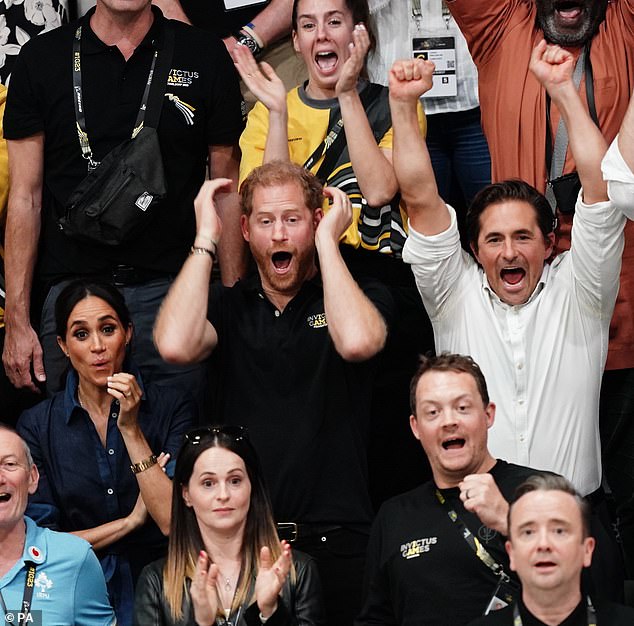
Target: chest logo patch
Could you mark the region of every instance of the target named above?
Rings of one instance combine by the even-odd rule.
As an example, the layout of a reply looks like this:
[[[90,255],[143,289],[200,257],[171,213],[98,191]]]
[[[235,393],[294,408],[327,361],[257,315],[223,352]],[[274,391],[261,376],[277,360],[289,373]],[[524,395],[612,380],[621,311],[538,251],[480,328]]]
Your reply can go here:
[[[199,78],[199,73],[196,71],[187,70],[172,68],[169,73],[167,81],[167,86],[182,87],[189,87],[193,82],[195,80]]]
[[[437,537],[429,537],[415,540],[402,544],[400,548],[401,554],[404,559],[416,558],[430,551],[432,545],[437,544]]]
[[[42,598],[49,598],[49,593],[50,589],[54,586],[53,581],[49,579],[45,572],[40,572],[36,577],[34,585],[39,590],[35,597]]]
[[[307,319],[308,325],[312,328],[316,329],[326,327],[328,326],[327,319],[325,313],[317,313],[319,314],[310,315]]]
[[[492,540],[499,534],[494,530],[482,524],[478,531],[478,536],[480,540],[487,544]]]
[[[183,101],[179,97],[172,93],[166,93],[165,96],[173,103],[176,108],[184,117],[187,125],[194,125],[194,118],[196,109],[191,105]]]

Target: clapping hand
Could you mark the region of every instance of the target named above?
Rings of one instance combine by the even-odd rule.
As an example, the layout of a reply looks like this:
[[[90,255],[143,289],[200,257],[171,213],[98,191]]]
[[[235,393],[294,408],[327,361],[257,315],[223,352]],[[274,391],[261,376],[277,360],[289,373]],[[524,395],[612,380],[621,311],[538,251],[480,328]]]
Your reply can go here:
[[[282,555],[273,563],[269,547],[262,547],[260,553],[260,564],[255,585],[255,596],[258,607],[262,615],[267,618],[276,611],[279,595],[290,571],[292,561],[290,545],[286,541],[282,541]]]

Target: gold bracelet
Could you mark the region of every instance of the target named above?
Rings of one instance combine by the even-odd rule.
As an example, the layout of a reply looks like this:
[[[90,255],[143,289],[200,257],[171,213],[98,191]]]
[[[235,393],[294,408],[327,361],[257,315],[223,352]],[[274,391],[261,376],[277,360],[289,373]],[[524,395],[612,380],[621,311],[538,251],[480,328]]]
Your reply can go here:
[[[192,246],[190,250],[190,255],[208,255],[212,258],[213,262],[216,262],[216,257],[215,244],[213,249],[199,246]]]
[[[157,455],[153,454],[145,459],[137,463],[131,464],[130,467],[134,475],[142,472],[157,464]]]

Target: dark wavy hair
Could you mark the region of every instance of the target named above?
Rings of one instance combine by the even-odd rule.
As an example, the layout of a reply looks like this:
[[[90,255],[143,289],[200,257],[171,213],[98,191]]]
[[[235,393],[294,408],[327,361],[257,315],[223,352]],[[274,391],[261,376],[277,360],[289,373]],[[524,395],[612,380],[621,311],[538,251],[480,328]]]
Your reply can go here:
[[[206,429],[197,429],[188,433],[177,457],[173,481],[173,491],[168,554],[163,574],[165,596],[174,620],[182,619],[182,605],[186,592],[185,580],[192,579],[199,552],[205,549],[194,510],[186,505],[181,490],[189,483],[196,461],[206,450],[216,447],[224,448],[238,455],[244,462],[251,487],[251,493],[242,546],[242,566],[234,601],[234,607],[250,601],[249,590],[253,574],[258,571],[260,547],[268,546],[274,559],[281,555],[281,547],[273,518],[271,505],[258,457],[244,429],[237,427],[212,426]]]
[[[58,295],[55,305],[55,322],[57,335],[65,340],[68,320],[76,305],[85,298],[92,296],[99,298],[107,303],[114,310],[125,330],[131,325],[131,318],[123,296],[116,287],[108,283],[89,279],[77,279],[68,284]]]
[[[536,189],[524,181],[516,179],[512,179],[488,185],[478,192],[471,203],[466,216],[466,227],[468,239],[474,250],[478,251],[478,239],[481,227],[480,218],[482,214],[489,206],[509,201],[520,201],[528,203],[534,210],[539,228],[545,238],[554,231],[556,223],[552,209],[547,199]]]

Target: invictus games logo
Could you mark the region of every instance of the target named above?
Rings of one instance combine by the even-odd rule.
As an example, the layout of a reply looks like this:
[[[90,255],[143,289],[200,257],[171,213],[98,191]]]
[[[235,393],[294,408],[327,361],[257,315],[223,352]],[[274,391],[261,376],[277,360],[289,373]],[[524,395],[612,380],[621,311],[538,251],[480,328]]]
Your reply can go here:
[[[172,93],[166,93],[165,96],[173,103],[176,108],[183,116],[187,125],[193,125],[196,108],[189,104]]]
[[[327,327],[328,325],[325,313],[320,313],[309,316],[307,319],[308,325],[312,328],[320,328]]]
[[[174,68],[170,70],[167,81],[168,86],[179,87],[188,87],[192,84],[194,80],[199,78],[199,74],[197,71],[193,71]]]
[[[487,544],[492,540],[497,537],[498,533],[494,530],[482,524],[478,531],[478,536],[480,540]]]
[[[430,551],[431,546],[437,544],[437,537],[429,537],[415,540],[402,544],[400,550],[403,558],[409,559],[418,557],[425,553]]]

